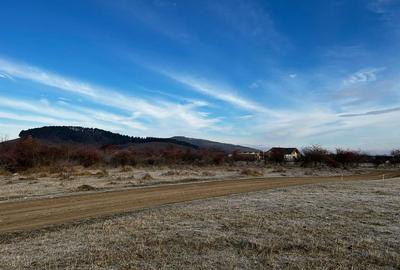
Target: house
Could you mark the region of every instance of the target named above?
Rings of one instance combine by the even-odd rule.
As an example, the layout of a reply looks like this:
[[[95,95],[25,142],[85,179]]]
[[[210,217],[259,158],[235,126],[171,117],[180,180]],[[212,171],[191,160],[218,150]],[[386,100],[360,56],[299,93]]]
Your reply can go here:
[[[242,160],[251,161],[262,160],[263,156],[263,154],[262,152],[254,151],[236,151],[232,154],[228,156],[232,157],[237,160]]]
[[[269,158],[273,157],[273,155],[278,155],[282,156],[285,161],[293,161],[298,160],[301,156],[301,155],[300,151],[296,148],[286,148],[278,147],[274,147],[272,148],[265,153],[266,157]]]

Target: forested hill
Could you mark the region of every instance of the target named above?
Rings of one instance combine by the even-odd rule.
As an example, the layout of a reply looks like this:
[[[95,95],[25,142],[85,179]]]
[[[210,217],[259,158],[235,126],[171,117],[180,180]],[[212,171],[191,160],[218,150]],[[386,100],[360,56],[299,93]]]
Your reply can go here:
[[[259,152],[260,150],[254,148],[231,144],[218,142],[207,140],[201,139],[191,138],[180,136],[176,136],[171,138],[182,142],[184,142],[189,143],[197,146],[202,149],[217,149],[226,153],[232,153],[236,151],[251,152]]]
[[[48,127],[35,128],[21,131],[19,135],[21,138],[31,136],[32,138],[53,143],[75,143],[93,145],[101,146],[106,145],[124,145],[134,143],[132,144],[152,143],[157,142],[180,145],[196,149],[200,148],[195,145],[182,141],[171,138],[162,138],[148,137],[144,138],[138,137],[133,137],[95,128],[89,128],[69,126],[46,126]]]

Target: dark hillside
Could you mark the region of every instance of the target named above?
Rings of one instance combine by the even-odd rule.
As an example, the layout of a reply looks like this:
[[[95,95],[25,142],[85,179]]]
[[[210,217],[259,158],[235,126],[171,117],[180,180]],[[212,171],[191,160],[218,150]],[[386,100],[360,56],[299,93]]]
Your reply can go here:
[[[153,142],[173,144],[192,148],[197,150],[198,146],[171,138],[158,138],[150,137],[144,138],[127,136],[95,128],[90,128],[67,126],[48,126],[46,127],[37,128],[21,131],[19,135],[22,138],[31,136],[32,138],[51,143],[74,143],[97,146],[112,145],[142,144],[147,143],[155,143]]]
[[[226,153],[232,153],[236,151],[247,152],[256,152],[260,151],[260,150],[248,147],[246,147],[239,145],[235,145],[231,144],[223,143],[207,140],[191,138],[180,136],[176,136],[171,138],[179,141],[188,143],[196,146],[200,148],[201,149],[216,149],[220,151],[222,151]]]

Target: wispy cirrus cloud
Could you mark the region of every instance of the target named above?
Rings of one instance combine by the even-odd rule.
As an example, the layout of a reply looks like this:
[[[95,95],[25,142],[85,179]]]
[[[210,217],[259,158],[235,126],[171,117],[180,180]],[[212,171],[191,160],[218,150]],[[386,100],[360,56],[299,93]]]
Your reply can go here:
[[[108,127],[114,130],[125,128],[130,129],[145,130],[146,128],[141,124],[135,121],[134,117],[111,113],[101,110],[87,108],[67,103],[63,101],[51,102],[45,99],[37,100],[29,100],[0,97],[0,118],[5,118],[11,120],[34,122],[44,124],[55,124],[59,125],[62,123],[69,125],[73,124],[87,126],[94,125],[98,127]]]
[[[189,87],[193,90],[200,93],[208,96],[215,99],[228,103],[238,108],[250,111],[261,113],[266,113],[275,114],[275,112],[269,109],[265,106],[260,105],[237,94],[237,91],[233,91],[225,87],[219,86],[218,83],[210,83],[205,80],[196,78],[192,76],[179,74],[174,72],[161,71],[161,73],[170,78],[176,81]]]
[[[348,85],[360,83],[372,82],[377,80],[377,74],[386,69],[383,67],[379,68],[369,68],[360,70],[352,74],[346,79],[342,82],[346,85]]]
[[[378,110],[374,110],[361,113],[355,113],[345,114],[341,114],[340,117],[351,117],[364,116],[377,115],[389,113],[396,112],[400,111],[400,107],[393,107],[395,108],[382,109]]]
[[[86,83],[81,82],[66,78],[62,76],[48,72],[32,66],[23,64],[16,63],[5,59],[0,59],[0,70],[8,76],[12,76],[18,78],[29,80],[66,91],[84,95],[94,97],[99,94],[99,90],[96,91],[93,87]]]
[[[161,122],[166,126],[168,122],[173,126],[177,126],[177,123],[184,123],[192,129],[213,128],[215,124],[219,122],[219,119],[206,116],[197,110],[197,108],[207,105],[202,102],[188,102],[184,104],[176,103],[155,98],[151,102],[145,99],[130,96],[125,94],[121,91],[95,85],[85,82],[68,78],[30,65],[23,64],[0,58],[0,71],[10,76],[21,79],[28,80],[87,98],[94,102],[121,110],[123,110],[141,117],[146,117]]]
[[[13,77],[9,76],[11,75],[0,73],[0,78],[14,80]]]
[[[270,109],[266,106],[262,106],[237,94],[237,91],[233,91],[226,87],[220,87],[218,83],[211,83],[193,76],[186,75],[182,75],[176,72],[161,72],[165,75],[174,80],[187,86],[191,89],[215,99],[225,102],[232,106],[253,113],[250,115],[238,116],[239,121],[246,121],[240,123],[240,127],[235,127],[241,130],[242,136],[246,137],[251,134],[253,138],[259,138],[255,143],[264,140],[270,143],[282,143],[282,138],[285,138],[285,145],[289,146],[297,142],[312,143],[324,142],[324,138],[328,138],[334,134],[338,136],[344,136],[349,133],[355,128],[369,128],[372,126],[390,124],[397,115],[390,115],[387,117],[380,117],[377,112],[368,114],[368,116],[361,120],[342,116],[354,114],[350,112],[341,114],[337,107],[341,107],[339,99],[335,106],[329,107],[325,106],[320,100],[307,100],[307,106],[303,106],[301,101],[295,102],[293,107],[286,107]],[[383,70],[383,68],[376,68],[374,69],[367,69],[354,73],[349,77],[354,85],[377,80],[377,74]],[[362,104],[358,109],[364,108],[368,110],[368,104]],[[243,131],[248,124],[251,132]],[[340,79],[336,82],[340,85]],[[258,87],[261,82],[257,82]],[[351,109],[355,109],[354,105]]]

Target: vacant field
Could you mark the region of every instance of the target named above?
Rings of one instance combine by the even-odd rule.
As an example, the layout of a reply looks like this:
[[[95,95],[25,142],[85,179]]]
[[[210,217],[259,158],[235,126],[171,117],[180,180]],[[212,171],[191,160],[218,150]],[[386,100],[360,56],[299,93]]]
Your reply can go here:
[[[231,179],[215,181],[207,181],[192,183],[183,183],[171,185],[163,185],[105,192],[92,192],[88,194],[77,194],[70,196],[62,196],[54,198],[46,198],[30,200],[12,201],[0,203],[0,233],[35,229],[82,220],[88,218],[102,217],[129,212],[140,209],[155,207],[167,204],[221,196],[225,196],[239,193],[250,192],[289,186],[323,183],[342,181],[371,180],[383,179],[381,173],[377,171],[366,175],[356,175],[341,177],[279,177],[236,179]],[[393,178],[400,176],[398,171],[386,172],[387,177]]]
[[[283,188],[177,204],[142,211],[105,220],[100,220],[33,232],[28,232],[0,237],[0,269],[66,269],[244,269],[286,268],[291,269],[400,269],[400,178],[387,180],[328,183]]]
[[[0,201],[9,201],[45,197],[51,197],[90,191],[101,191],[123,189],[133,187],[153,185],[164,183],[192,182],[206,180],[234,179],[254,177],[283,177],[322,176],[345,175],[367,173],[372,170],[360,169],[344,170],[327,168],[317,169],[293,167],[268,166],[270,167],[260,166],[245,165],[236,167],[224,166],[215,166],[203,167],[187,166],[165,167],[131,167],[127,166],[122,168],[85,168],[78,166],[63,168],[37,169],[39,170],[17,174],[13,174],[0,171]]]

